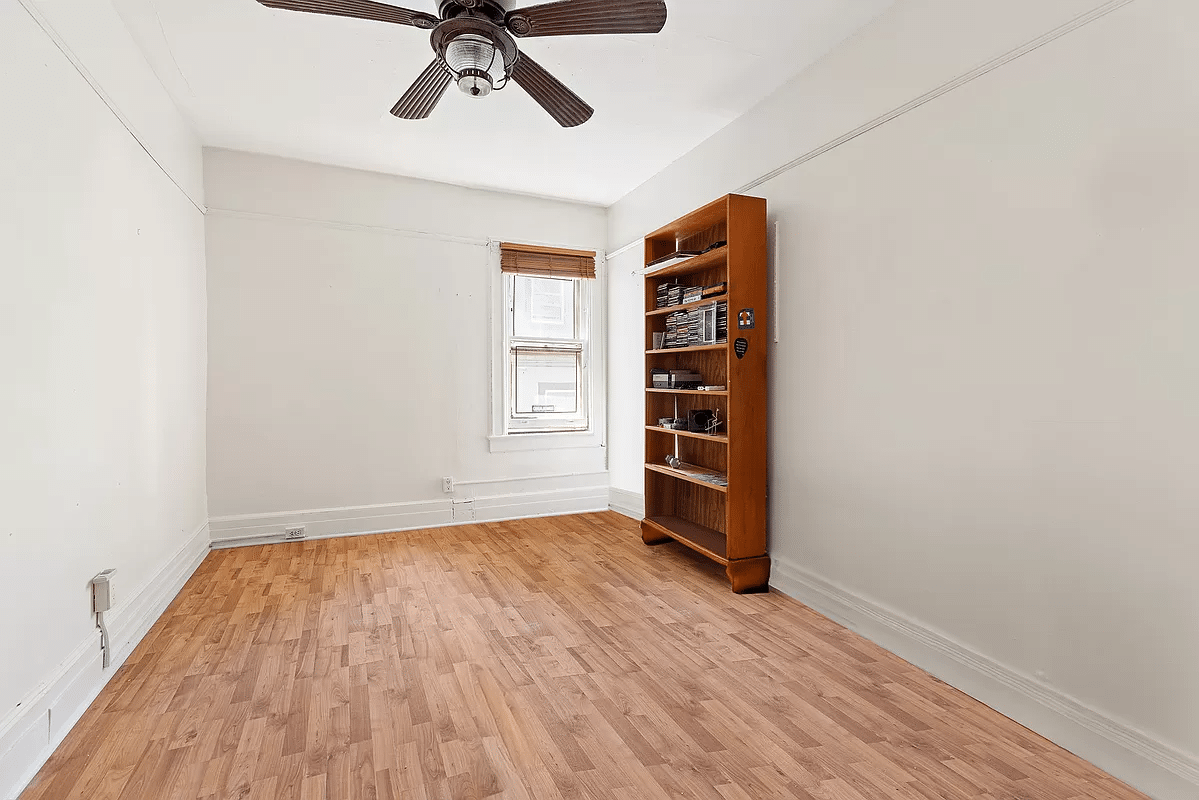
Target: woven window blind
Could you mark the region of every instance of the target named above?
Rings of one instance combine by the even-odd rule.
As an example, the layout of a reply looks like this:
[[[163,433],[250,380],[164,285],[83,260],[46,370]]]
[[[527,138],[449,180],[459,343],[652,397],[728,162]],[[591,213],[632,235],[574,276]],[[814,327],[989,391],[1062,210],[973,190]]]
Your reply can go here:
[[[596,253],[592,251],[584,251],[506,243],[501,243],[501,267],[503,272],[545,277],[594,279],[596,275]]]

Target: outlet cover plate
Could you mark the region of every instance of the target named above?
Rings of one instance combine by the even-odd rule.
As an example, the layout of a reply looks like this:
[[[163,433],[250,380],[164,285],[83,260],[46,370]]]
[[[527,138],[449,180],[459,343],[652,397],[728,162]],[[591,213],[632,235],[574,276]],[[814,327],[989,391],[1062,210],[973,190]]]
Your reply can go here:
[[[285,538],[286,541],[300,540],[306,538],[306,530],[304,526],[287,527],[284,532]]]
[[[452,518],[454,522],[471,522],[475,521],[475,511],[472,498],[465,500],[456,500],[452,502]]]

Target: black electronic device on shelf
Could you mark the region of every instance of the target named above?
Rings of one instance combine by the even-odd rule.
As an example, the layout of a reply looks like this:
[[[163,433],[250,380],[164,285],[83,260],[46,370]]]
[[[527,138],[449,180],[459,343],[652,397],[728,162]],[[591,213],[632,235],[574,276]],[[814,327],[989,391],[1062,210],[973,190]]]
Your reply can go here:
[[[680,369],[678,370],[670,370],[669,375],[669,388],[683,390],[694,389],[704,383],[702,374],[692,370]]]

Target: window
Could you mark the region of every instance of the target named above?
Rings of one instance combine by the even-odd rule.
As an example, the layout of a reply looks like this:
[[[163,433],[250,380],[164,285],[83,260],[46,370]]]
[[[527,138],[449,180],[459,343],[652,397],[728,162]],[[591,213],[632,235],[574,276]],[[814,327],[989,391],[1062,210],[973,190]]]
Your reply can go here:
[[[587,348],[587,323],[585,312],[590,287],[584,279],[545,277],[505,273],[506,323],[506,349],[508,356],[507,428],[509,433],[575,430],[586,430],[589,426],[586,384]]]
[[[591,307],[595,272],[595,253],[504,244],[500,247],[502,274],[502,366],[502,424],[496,432],[504,437],[522,434],[586,432],[594,430],[593,396],[590,370],[593,340]]]

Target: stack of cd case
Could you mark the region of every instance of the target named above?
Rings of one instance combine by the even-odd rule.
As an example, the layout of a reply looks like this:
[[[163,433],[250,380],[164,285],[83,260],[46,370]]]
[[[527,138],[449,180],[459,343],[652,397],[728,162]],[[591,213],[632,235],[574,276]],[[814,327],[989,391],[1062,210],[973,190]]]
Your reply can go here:
[[[665,334],[663,345],[666,349],[698,346],[706,344],[726,343],[728,334],[727,301],[718,301],[709,306],[679,311],[667,315],[665,322]]]

